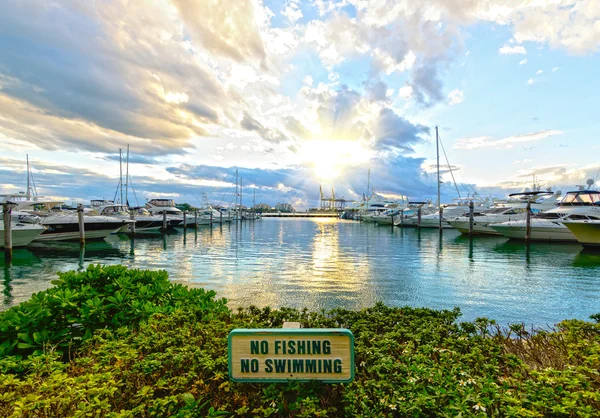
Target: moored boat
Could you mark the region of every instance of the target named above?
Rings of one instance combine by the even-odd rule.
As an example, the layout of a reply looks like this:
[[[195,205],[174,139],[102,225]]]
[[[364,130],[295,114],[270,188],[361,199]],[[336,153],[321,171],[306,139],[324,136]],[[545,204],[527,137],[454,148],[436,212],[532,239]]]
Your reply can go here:
[[[11,223],[11,227],[12,247],[20,247],[28,245],[30,243],[42,233],[45,229],[41,224],[16,222],[12,221]],[[4,237],[4,226],[3,222],[0,222],[0,236]],[[5,248],[5,243],[3,237],[0,241],[0,248]]]
[[[581,221],[600,220],[600,192],[587,190],[581,190],[567,193],[556,208],[532,216],[530,222],[530,234],[529,239],[540,241],[577,241],[576,237],[564,224],[564,222],[573,221]],[[489,225],[491,228],[503,235],[511,239],[515,239],[524,240],[527,229],[527,223],[525,219],[524,219]]]
[[[600,220],[591,220],[587,221],[567,221],[563,223],[574,235],[579,243],[585,247],[593,247],[600,248]]]

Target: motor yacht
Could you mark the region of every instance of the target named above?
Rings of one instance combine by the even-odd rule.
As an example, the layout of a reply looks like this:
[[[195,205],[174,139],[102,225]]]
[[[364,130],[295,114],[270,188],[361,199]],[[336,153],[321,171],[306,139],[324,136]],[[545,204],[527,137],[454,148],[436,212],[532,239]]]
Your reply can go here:
[[[11,230],[12,244],[13,248],[18,247],[26,246],[39,236],[45,229],[42,225],[34,223],[28,223],[16,222],[11,219]],[[4,235],[4,223],[0,222],[0,243],[0,248],[5,248]]]
[[[593,247],[600,248],[600,220],[570,220],[563,223],[573,234],[581,245],[585,247]]]
[[[530,192],[514,194],[510,196],[522,195],[524,198],[505,203],[500,206],[481,211],[474,211],[473,218],[473,234],[484,235],[502,235],[490,227],[491,224],[499,224],[505,222],[511,222],[526,219],[527,208],[529,204],[533,213],[542,212],[556,207],[556,198],[561,194],[558,192],[553,194],[548,198],[539,201],[539,195],[547,194],[550,192],[539,192]],[[469,234],[470,222],[468,214],[464,216],[460,216],[453,218],[447,218],[448,223],[454,228],[465,234]]]
[[[161,217],[166,214],[167,221],[169,227],[174,227],[183,226],[183,212],[175,206],[175,202],[171,199],[152,199],[146,203],[146,208],[152,216],[159,216]],[[186,216],[186,226],[194,226],[194,216]]]
[[[72,210],[54,210],[50,209],[58,206],[62,203],[52,199],[46,199],[42,197],[26,198],[18,195],[6,200],[14,205],[12,216],[21,223],[40,224],[46,229],[33,241],[79,240],[79,221],[77,212]],[[91,216],[84,212],[84,236],[86,240],[99,239],[105,238],[112,233],[132,221],[106,216]]]
[[[151,216],[146,210],[146,214],[142,213],[133,213],[133,217],[129,209],[126,205],[112,204],[105,204],[102,206],[96,206],[92,204],[99,215],[115,217],[124,220],[131,220],[131,223],[126,223],[120,228],[118,232],[128,233],[133,231],[132,224],[135,223],[135,232],[141,232],[156,231],[163,227],[163,219],[156,216]]]
[[[568,192],[563,199],[559,202],[558,207],[532,216],[530,222],[530,239],[541,241],[577,241],[576,237],[564,223],[571,221],[600,221],[600,191],[580,190],[578,191]],[[525,240],[527,224],[525,219],[521,219],[490,225],[491,228],[503,235],[511,239]]]

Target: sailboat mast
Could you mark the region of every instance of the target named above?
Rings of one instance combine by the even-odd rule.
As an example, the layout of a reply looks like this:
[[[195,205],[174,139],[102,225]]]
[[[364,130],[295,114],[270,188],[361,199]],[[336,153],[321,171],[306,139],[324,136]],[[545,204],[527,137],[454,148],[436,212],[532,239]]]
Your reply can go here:
[[[30,183],[30,170],[28,154],[26,154],[27,166],[27,190],[26,194],[27,196],[27,200],[31,200]]]
[[[243,178],[240,178],[240,217],[241,215],[242,208],[242,204],[243,186]]]
[[[119,149],[119,153],[120,173],[120,178],[119,182],[120,192],[120,202],[122,205],[123,199],[123,195],[122,168],[122,149]]]
[[[441,204],[440,197],[440,174],[439,153],[439,143],[438,126],[435,127],[436,133],[436,144],[437,164],[437,202],[438,208],[439,208]]]
[[[369,195],[370,191],[370,169],[368,169],[368,184],[367,191],[368,195],[368,199],[369,201],[371,196]]]
[[[235,210],[238,204],[238,171],[236,168],[236,178],[235,195],[235,199],[234,208]],[[236,223],[237,221],[237,211],[236,213]]]
[[[126,170],[125,189],[125,203],[128,207],[128,187],[129,175],[128,171],[129,165],[129,143],[127,146],[126,166]]]

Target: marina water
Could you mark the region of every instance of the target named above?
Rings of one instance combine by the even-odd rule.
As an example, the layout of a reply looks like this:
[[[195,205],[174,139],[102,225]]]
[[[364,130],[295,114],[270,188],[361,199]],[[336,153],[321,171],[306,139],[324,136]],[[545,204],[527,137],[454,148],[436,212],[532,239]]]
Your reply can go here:
[[[453,230],[434,230],[390,227],[333,219],[271,219],[236,224],[175,231],[165,234],[140,234],[133,239],[124,235],[114,235],[102,242],[88,242],[82,250],[77,243],[39,243],[27,248],[14,250],[12,265],[0,260],[2,271],[0,310],[5,309],[28,299],[32,293],[48,288],[57,277],[55,272],[86,268],[90,263],[119,264],[142,269],[165,269],[174,282],[217,291],[217,296],[228,298],[231,309],[238,306],[305,307],[312,310],[343,308],[355,310],[371,306],[379,301],[391,306],[408,306],[441,309],[461,308],[463,321],[485,316],[502,324],[519,322],[545,328],[565,319],[576,318],[586,320],[592,314],[600,313],[600,253],[588,252],[577,244],[533,243],[529,246],[500,237],[476,237],[472,240]]]

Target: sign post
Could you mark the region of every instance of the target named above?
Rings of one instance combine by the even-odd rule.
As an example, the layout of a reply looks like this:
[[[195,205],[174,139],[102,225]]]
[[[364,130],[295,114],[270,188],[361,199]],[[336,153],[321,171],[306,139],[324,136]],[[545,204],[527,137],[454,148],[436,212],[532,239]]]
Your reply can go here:
[[[287,382],[292,380],[301,381],[321,381],[325,383],[348,383],[354,379],[354,337],[349,329],[285,329],[235,329],[229,334],[228,345],[229,376],[231,380],[238,382]]]

